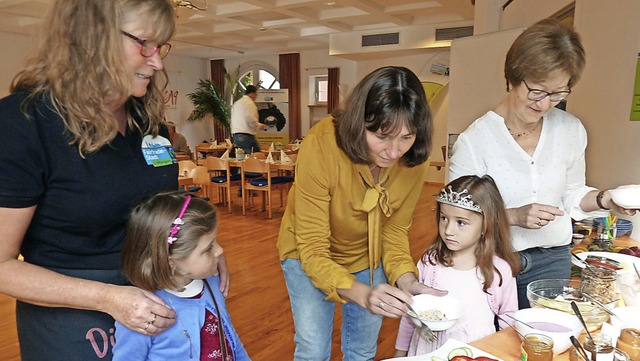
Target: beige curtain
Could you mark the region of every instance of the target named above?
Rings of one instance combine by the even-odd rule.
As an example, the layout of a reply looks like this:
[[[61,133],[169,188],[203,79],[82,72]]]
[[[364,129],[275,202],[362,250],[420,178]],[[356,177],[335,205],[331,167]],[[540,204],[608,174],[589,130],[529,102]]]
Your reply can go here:
[[[339,90],[340,72],[340,68],[328,68],[328,87],[327,110],[327,114],[332,114],[335,109],[339,107]]]
[[[301,102],[300,79],[300,54],[296,53],[289,54],[279,54],[279,78],[281,89],[289,89],[289,115],[287,121],[289,125],[289,132],[290,140],[301,138]]]

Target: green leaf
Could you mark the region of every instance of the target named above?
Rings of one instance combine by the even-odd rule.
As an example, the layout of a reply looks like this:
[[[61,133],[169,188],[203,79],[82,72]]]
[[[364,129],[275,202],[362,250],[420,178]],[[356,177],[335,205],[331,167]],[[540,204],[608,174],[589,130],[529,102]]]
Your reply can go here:
[[[211,115],[214,119],[216,121],[227,129],[230,129],[230,117],[231,112],[229,107],[222,97],[219,89],[209,80],[203,80],[201,79],[198,84],[198,87],[191,93],[187,95],[195,107],[187,119],[187,121],[198,121],[209,115]]]

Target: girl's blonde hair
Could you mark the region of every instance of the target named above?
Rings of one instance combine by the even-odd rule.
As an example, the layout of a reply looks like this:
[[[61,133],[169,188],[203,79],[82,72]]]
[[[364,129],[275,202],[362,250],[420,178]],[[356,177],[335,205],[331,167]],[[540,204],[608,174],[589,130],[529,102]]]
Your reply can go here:
[[[484,279],[483,289],[485,293],[494,281],[494,272],[498,273],[500,280],[499,285],[502,285],[503,275],[498,271],[493,262],[494,255],[504,259],[509,265],[512,271],[512,276],[516,276],[520,270],[520,257],[513,249],[510,240],[510,230],[503,200],[493,179],[487,175],[480,177],[472,175],[467,175],[459,178],[449,183],[446,188],[458,193],[467,190],[473,202],[481,208],[483,218],[482,233],[475,251],[477,266]],[[438,262],[448,267],[453,265],[452,257],[454,252],[449,250],[438,232],[436,239],[432,245],[426,250],[421,259],[424,264],[429,263],[435,266]],[[436,209],[437,222],[439,223],[441,206],[438,201]]]
[[[49,97],[56,112],[60,115],[72,137],[70,143],[77,145],[81,154],[94,152],[112,140],[117,134],[118,126],[111,106],[124,103],[128,116],[128,128],[157,135],[160,124],[164,118],[163,107],[163,98],[168,79],[164,70],[154,73],[145,96],[138,98],[130,97],[132,75],[126,65],[123,45],[122,24],[139,21],[151,36],[148,41],[162,45],[171,38],[175,29],[175,12],[169,0],[56,0],[44,23],[41,43],[34,57],[29,60],[25,68],[16,75],[11,86],[11,92],[24,91],[29,92],[28,102],[40,93]],[[140,129],[133,120],[132,113],[143,120],[144,129]]]
[[[184,259],[193,252],[201,238],[214,230],[217,226],[217,219],[215,207],[206,201],[193,196],[188,205],[182,218],[183,224],[176,235],[176,239],[169,247],[168,238],[173,224],[185,202],[188,193],[177,191],[159,193],[144,200],[133,209],[127,228],[122,255],[123,270],[126,276],[132,284],[145,290],[154,291],[167,288],[177,290],[178,286],[174,280],[175,274],[169,260],[171,258],[175,261]]]

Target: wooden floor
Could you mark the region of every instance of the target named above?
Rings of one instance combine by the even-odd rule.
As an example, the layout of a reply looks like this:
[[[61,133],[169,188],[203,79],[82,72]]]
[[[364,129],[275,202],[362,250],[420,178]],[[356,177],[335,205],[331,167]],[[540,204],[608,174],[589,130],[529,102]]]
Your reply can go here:
[[[227,302],[234,325],[250,356],[254,361],[273,360],[292,360],[294,348],[293,337],[294,332],[289,300],[275,245],[280,222],[285,207],[279,208],[279,197],[274,194],[274,219],[268,220],[265,212],[260,211],[259,201],[255,202],[257,207],[249,211],[246,216],[242,216],[241,205],[237,197],[231,216],[227,213],[226,208],[220,207],[219,212],[220,223],[218,239],[225,251],[231,270],[231,290]],[[412,254],[416,261],[436,234],[435,211],[435,196],[441,186],[426,184],[416,210],[410,235]],[[20,361],[15,323],[15,301],[10,297],[0,294],[0,361]],[[398,321],[394,319],[385,319],[381,330],[376,360],[387,358],[393,354]],[[339,307],[336,318],[333,340],[332,360],[341,360],[340,343],[340,323]]]

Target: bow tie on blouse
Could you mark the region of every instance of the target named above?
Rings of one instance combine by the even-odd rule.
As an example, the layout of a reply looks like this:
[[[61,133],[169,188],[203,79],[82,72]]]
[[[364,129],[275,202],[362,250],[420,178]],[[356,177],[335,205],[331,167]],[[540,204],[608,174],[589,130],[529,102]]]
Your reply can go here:
[[[362,210],[368,213],[368,249],[369,257],[370,285],[374,287],[373,277],[375,268],[379,267],[381,255],[381,241],[380,237],[381,229],[381,213],[387,217],[391,217],[392,211],[389,205],[388,193],[384,186],[388,180],[388,176],[383,182],[374,183],[373,179],[370,174],[365,175],[361,173],[361,176],[367,188],[362,204]]]

